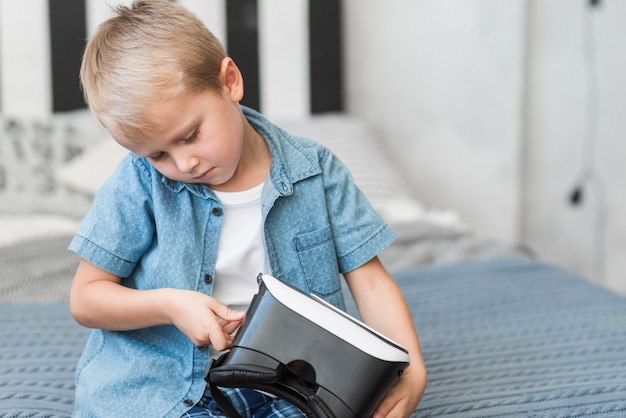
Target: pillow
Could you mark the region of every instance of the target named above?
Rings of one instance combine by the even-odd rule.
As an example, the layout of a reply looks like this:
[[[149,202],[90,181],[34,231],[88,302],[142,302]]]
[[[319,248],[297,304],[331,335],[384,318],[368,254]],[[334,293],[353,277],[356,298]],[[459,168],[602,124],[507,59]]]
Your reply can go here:
[[[3,117],[0,123],[0,213],[51,213],[77,217],[84,216],[92,201],[89,197],[66,188],[58,179],[57,171],[60,166],[82,154],[86,150],[103,139],[103,134],[87,109],[55,115],[46,120],[42,119],[11,117]]]
[[[393,159],[385,151],[383,144],[372,127],[356,117],[338,113],[330,113],[311,116],[304,120],[288,120],[276,123],[291,134],[309,138],[328,147],[343,161],[351,172],[357,185],[369,199],[372,205],[386,222],[392,225],[421,221],[451,225],[461,225],[456,212],[444,210],[427,210],[416,197],[404,176],[394,163]]]
[[[457,212],[445,209],[427,209],[417,198],[403,175],[385,149],[384,144],[373,128],[359,118],[340,113],[329,113],[312,116],[304,120],[288,120],[276,123],[288,132],[315,140],[331,149],[346,165],[351,172],[355,182],[368,198],[372,205],[386,222],[393,226],[420,221],[464,230],[467,226],[460,220]]]
[[[112,137],[108,136],[108,138],[87,151],[79,158],[73,160],[61,167],[58,173],[59,180],[69,189],[76,191],[93,198],[107,178],[111,175],[121,161],[129,152],[115,141]]]

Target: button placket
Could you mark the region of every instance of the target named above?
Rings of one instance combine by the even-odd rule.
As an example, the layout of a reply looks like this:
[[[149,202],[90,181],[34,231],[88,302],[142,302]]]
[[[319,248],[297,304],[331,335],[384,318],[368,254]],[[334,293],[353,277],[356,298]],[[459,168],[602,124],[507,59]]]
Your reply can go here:
[[[210,206],[206,209],[206,228],[203,240],[204,244],[202,259],[198,276],[196,276],[198,281],[198,289],[203,293],[210,295],[212,294],[214,284],[215,262],[218,247],[220,231],[224,213],[220,203],[216,201],[212,201]]]

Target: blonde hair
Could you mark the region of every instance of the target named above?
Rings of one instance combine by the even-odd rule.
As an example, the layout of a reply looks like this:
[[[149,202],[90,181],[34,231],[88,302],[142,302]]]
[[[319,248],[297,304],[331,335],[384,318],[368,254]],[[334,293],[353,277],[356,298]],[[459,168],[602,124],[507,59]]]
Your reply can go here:
[[[85,49],[81,66],[80,77],[85,100],[98,120],[113,136],[126,135],[133,131],[144,129],[149,118],[151,104],[167,101],[182,93],[222,88],[219,76],[220,65],[226,54],[223,46],[195,15],[183,7],[168,0],[134,1],[131,6],[118,6],[113,17],[103,22],[89,41]]]

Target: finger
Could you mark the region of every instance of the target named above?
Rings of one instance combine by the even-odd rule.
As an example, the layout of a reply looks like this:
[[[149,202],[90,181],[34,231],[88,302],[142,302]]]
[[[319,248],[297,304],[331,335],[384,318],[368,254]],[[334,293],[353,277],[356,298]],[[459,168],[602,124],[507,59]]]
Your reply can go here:
[[[372,416],[374,418],[379,418],[395,416],[397,415],[393,413],[394,409],[399,405],[400,399],[397,399],[391,391],[384,397],[384,398],[380,404],[376,408]]]
[[[224,321],[222,324],[222,328],[223,332],[229,335],[233,334],[239,327],[241,325],[241,321]]]
[[[234,310],[224,305],[222,305],[225,309],[218,311],[214,311],[222,320],[226,321],[235,322],[242,322],[245,316],[245,311],[240,311]]]
[[[210,298],[209,307],[211,310],[219,319],[229,321],[238,321],[242,320],[245,316],[245,312],[235,310],[223,304],[214,298]]]
[[[232,336],[224,332],[219,324],[215,324],[217,325],[209,330],[209,344],[219,351],[222,351],[228,348],[231,344],[233,340]]]

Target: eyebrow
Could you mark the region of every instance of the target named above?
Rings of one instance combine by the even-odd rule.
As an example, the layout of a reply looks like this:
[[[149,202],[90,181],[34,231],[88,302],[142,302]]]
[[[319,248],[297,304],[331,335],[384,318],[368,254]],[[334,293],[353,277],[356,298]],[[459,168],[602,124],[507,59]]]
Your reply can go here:
[[[187,140],[190,137],[198,130],[198,124],[194,119],[190,124],[189,122],[189,126],[185,126],[184,129],[180,129],[178,134],[173,137],[173,138],[167,141],[169,143],[174,143]],[[190,129],[191,127],[191,132],[189,131]],[[185,134],[180,134],[183,133]]]

